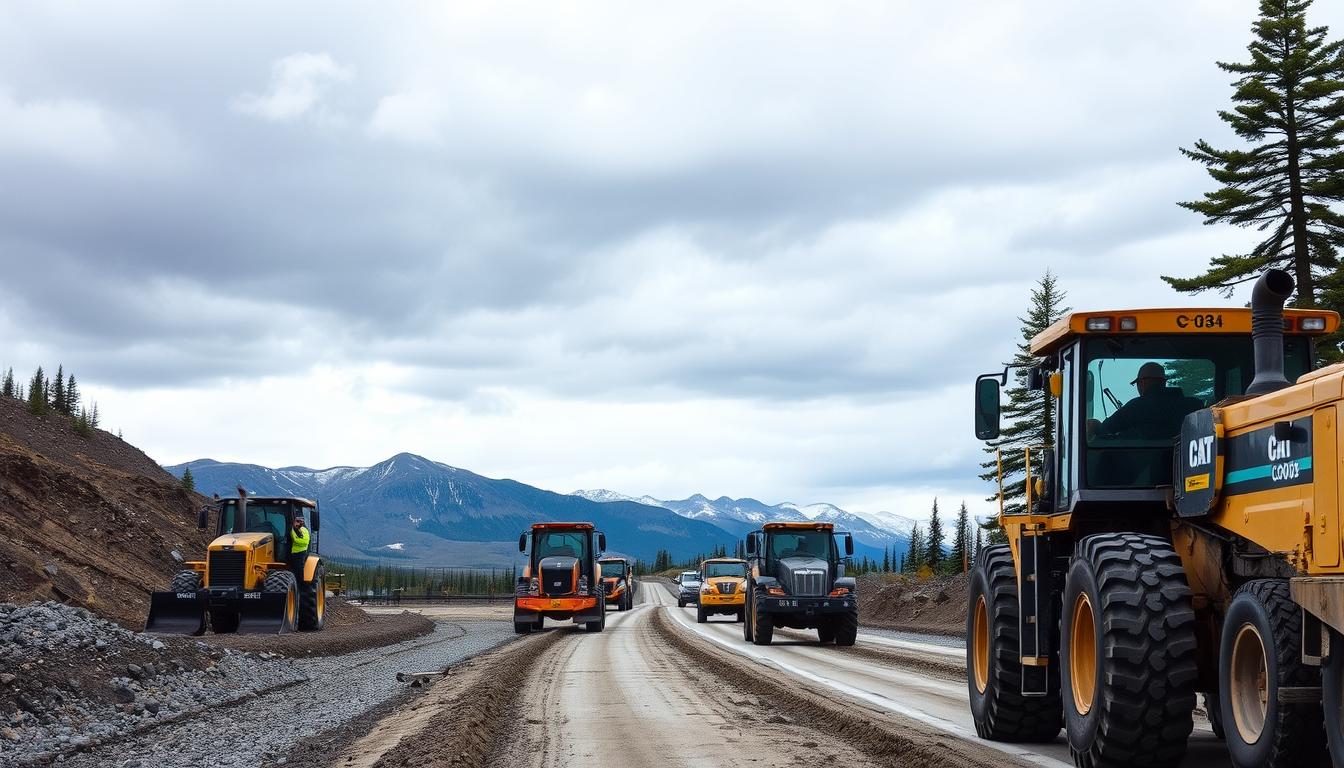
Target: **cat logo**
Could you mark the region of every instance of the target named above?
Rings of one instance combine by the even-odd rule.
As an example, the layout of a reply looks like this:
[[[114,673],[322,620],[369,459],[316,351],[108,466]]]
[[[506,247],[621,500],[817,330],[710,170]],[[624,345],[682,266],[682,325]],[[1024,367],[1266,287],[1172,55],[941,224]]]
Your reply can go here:
[[[563,582],[561,581],[557,581],[553,582],[553,587],[561,587]]]
[[[1213,458],[1213,451],[1214,435],[1208,435],[1199,437],[1189,442],[1189,466],[1192,468],[1206,465],[1212,462]]]
[[[1280,461],[1292,458],[1292,445],[1291,440],[1280,441],[1271,434],[1267,442],[1268,450],[1268,458],[1270,462]]]

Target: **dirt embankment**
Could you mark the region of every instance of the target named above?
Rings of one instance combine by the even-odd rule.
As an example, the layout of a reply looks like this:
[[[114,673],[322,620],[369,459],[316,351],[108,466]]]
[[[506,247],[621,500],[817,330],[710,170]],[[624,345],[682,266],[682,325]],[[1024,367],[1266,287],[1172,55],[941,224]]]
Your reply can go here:
[[[860,578],[858,584],[860,619],[862,626],[959,637],[964,635],[967,612],[967,575],[959,574],[921,581],[901,576],[866,575]]]
[[[55,414],[36,418],[18,401],[0,398],[0,516],[0,601],[24,603],[34,600],[54,600],[83,607],[132,629],[142,628],[150,591],[162,588],[178,566],[174,551],[186,560],[199,557],[209,538],[195,527],[196,511],[205,499],[182,490],[180,483],[140,450],[109,433],[97,429],[87,438],[76,433],[70,419]]]
[[[434,628],[434,622],[424,616],[410,612],[371,616],[357,606],[353,606],[338,598],[329,598],[327,604],[327,621],[323,631],[290,633],[282,635],[268,635],[208,634],[199,638],[208,644],[240,651],[264,652],[289,657],[331,656],[393,644],[429,634]]]

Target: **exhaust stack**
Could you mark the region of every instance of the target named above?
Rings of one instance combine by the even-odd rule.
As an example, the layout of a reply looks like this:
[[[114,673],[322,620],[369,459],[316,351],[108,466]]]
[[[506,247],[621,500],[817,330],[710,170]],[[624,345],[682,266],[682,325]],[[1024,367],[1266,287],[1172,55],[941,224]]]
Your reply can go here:
[[[1284,375],[1283,331],[1284,327],[1283,310],[1285,302],[1294,290],[1295,284],[1291,275],[1284,270],[1268,269],[1254,285],[1251,298],[1252,320],[1252,339],[1254,356],[1255,376],[1246,391],[1246,395],[1260,395],[1290,386]]]

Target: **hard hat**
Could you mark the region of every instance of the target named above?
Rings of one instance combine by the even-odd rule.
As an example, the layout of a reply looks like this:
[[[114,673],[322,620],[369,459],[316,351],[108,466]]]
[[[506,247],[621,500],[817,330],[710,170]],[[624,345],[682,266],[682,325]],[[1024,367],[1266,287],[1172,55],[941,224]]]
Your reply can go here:
[[[1139,380],[1148,378],[1159,379],[1165,381],[1167,377],[1165,369],[1160,363],[1154,362],[1143,363],[1134,380],[1129,383],[1134,384]]]

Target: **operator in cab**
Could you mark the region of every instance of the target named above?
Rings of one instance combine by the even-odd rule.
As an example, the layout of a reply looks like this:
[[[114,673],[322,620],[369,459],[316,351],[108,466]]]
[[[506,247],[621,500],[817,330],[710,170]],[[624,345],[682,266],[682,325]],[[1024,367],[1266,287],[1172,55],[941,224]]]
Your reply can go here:
[[[304,565],[308,552],[311,537],[302,515],[295,514],[290,533],[290,553],[287,561],[289,568],[299,582],[303,583],[303,574]]]
[[[1187,397],[1179,387],[1168,387],[1166,369],[1158,362],[1147,362],[1141,366],[1136,377],[1131,383],[1138,390],[1138,396],[1126,403],[1114,413],[1094,427],[1095,437],[1110,437],[1158,440],[1172,438],[1179,433],[1182,421],[1186,415],[1203,407],[1203,403],[1195,398]]]

